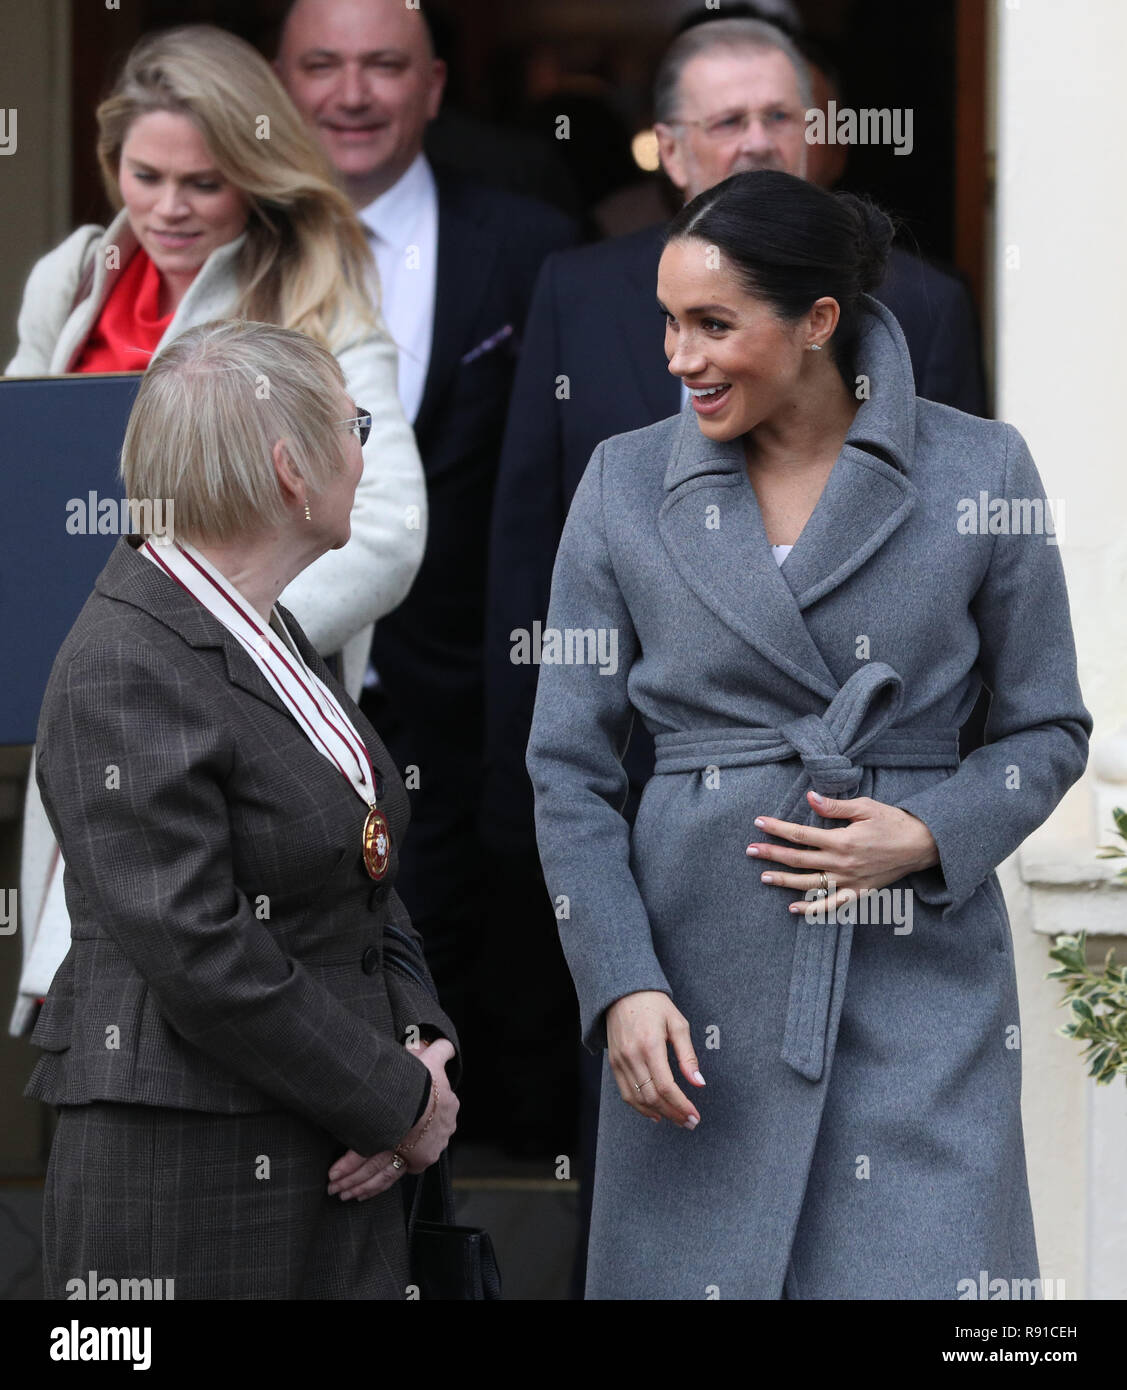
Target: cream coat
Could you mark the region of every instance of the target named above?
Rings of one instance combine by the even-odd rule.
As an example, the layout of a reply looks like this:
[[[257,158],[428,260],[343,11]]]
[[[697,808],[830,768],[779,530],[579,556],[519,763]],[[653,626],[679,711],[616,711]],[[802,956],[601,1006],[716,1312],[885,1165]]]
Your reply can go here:
[[[281,596],[321,656],[341,653],[343,684],[352,698],[359,697],[375,622],[403,601],[419,569],[426,541],[427,505],[424,476],[413,433],[401,409],[397,391],[397,352],[381,321],[380,329],[335,351],[351,395],[373,418],[372,430],[364,449],[364,469],[351,517],[352,538],[342,550],[327,552],[295,579]],[[18,320],[18,348],[4,375],[25,377],[63,375],[72,368],[117,281],[139,246],[123,210],[107,228],[84,225],[35,265],[28,279]],[[37,793],[33,766],[25,812],[20,900],[25,963],[11,1031],[21,1033],[29,1020],[34,999],[44,994],[71,938],[51,831]],[[190,327],[232,314],[237,298],[235,268],[243,236],[212,252],[182,299],[156,351]],[[75,303],[92,262],[94,273],[87,292]]]

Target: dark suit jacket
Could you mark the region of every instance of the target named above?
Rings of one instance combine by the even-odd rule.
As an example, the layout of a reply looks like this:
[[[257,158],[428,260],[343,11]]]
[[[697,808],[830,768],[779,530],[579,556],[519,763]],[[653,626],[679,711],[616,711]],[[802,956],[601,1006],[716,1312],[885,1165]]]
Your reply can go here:
[[[73,943],[52,984],[31,1038],[44,1052],[24,1093],[58,1105],[107,1100],[226,1113],[290,1108],[364,1155],[393,1148],[416,1121],[430,1084],[427,1069],[400,1044],[408,1025],[458,1041],[452,1024],[424,987],[383,963],[384,927],[393,922],[419,945],[392,885],[396,860],[381,885],[366,876],[360,854],[365,807],[332,764],[316,751],[243,648],[211,614],[122,537],[59,652],[46,691],[38,729],[37,774],[45,808],[63,853]],[[367,744],[397,851],[410,815],[405,789],[378,736],[325,667],[290,614],[280,609],[305,661],[338,697]]]
[[[486,651],[487,741],[482,833],[495,849],[519,851],[533,847],[532,790],[523,765],[539,668],[512,665],[510,633],[546,616],[555,553],[573,494],[596,446],[609,437],[644,427],[681,411],[680,382],[668,372],[662,318],[656,306],[657,269],[664,243],[663,224],[636,233],[548,257],[537,283],[509,412],[492,520]],[[884,284],[874,294],[894,312],[907,340],[919,395],[979,415],[985,408],[977,327],[968,295],[960,282],[905,252],[893,250]],[[625,763],[637,791],[652,767],[652,747],[643,732],[634,738]]]
[[[537,201],[482,185],[448,169],[435,167],[438,196],[438,252],[435,319],[428,372],[415,430],[427,482],[429,518],[426,553],[405,603],[377,624],[371,653],[390,701],[421,728],[442,731],[448,741],[480,752],[482,741],[482,659],[487,551],[491,504],[510,391],[536,275],[547,253],[576,242],[578,231],[565,215]]]

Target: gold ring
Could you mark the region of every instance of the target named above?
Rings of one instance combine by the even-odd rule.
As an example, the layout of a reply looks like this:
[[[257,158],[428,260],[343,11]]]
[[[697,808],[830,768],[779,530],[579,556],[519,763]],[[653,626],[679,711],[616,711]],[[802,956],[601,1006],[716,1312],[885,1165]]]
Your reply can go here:
[[[635,1083],[635,1090],[640,1092],[643,1087],[651,1082],[653,1078],[651,1076],[646,1078],[642,1083]]]
[[[828,879],[826,874],[824,871],[820,871],[821,888],[822,888],[824,894],[828,892]]]

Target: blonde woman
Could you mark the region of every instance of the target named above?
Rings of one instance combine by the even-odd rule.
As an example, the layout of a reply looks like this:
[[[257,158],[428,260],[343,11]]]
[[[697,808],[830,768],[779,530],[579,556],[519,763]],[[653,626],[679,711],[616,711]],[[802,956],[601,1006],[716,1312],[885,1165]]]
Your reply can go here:
[[[31,1040],[44,1050],[25,1092],[60,1109],[43,1196],[45,1297],[63,1300],[87,1280],[154,1280],[166,1299],[405,1299],[410,1275],[401,1176],[420,1173],[440,1157],[456,1125],[459,1060],[456,1030],[432,996],[419,942],[394,888],[407,814],[406,789],[378,736],[277,599],[293,580],[349,539],[355,489],[363,472],[361,414],[334,357],[304,335],[253,322],[228,321],[192,328],[159,355],[141,385],[125,438],[121,470],[130,496],[171,496],[178,524],[173,544],[122,536],[55,660],[38,721],[38,786],[64,853],[75,940],[53,982]],[[121,786],[107,789],[103,768],[112,761],[122,770]],[[265,402],[255,395],[262,374],[276,387]],[[412,954],[403,970],[387,936]]]
[[[397,399],[397,352],[369,298],[374,275],[366,239],[319,148],[266,61],[243,40],[210,26],[190,26],[146,37],[131,51],[112,93],[98,108],[98,156],[108,193],[120,211],[108,228],[84,225],[34,267],[27,284],[18,323],[19,346],[6,374],[31,376],[144,369],[155,353],[192,325],[219,318],[244,317],[300,330],[333,352],[351,392],[372,418],[347,546],[327,552],[293,581],[284,596],[320,655],[339,655],[342,682],[353,698],[359,694],[374,622],[404,599],[421,562],[426,536],[426,489],[415,440]],[[69,934],[54,847],[31,778],[25,825],[23,886],[25,973],[11,1031],[22,1033],[67,946]]]

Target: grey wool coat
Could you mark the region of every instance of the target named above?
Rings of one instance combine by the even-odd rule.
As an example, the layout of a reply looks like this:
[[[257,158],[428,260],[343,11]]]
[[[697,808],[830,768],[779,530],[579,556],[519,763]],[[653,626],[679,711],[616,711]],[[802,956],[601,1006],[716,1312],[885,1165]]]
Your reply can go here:
[[[1039,1277],[1020,1119],[1020,1033],[1010,926],[995,869],[1045,819],[1085,767],[1091,719],[1079,691],[1067,595],[1057,545],[1031,523],[970,532],[966,499],[1004,499],[1013,518],[1036,516],[1044,489],[1018,431],[917,398],[905,340],[891,313],[869,298],[855,364],[870,386],[815,510],[781,568],[773,558],[739,442],[712,443],[690,411],[599,445],[577,489],[556,562],[527,763],[535,790],[538,845],[580,1004],[583,1040],[592,1052],[606,1047],[605,1008],[632,991],[664,990],[688,1019],[707,1088],[682,1083],[703,1117],[695,1132],[651,1122],[621,1102],[605,1052],[586,1296],[634,1299],[924,1298],[956,1299],[960,1279]],[[780,843],[752,824],[759,814],[839,828],[808,811],[809,788],[833,797],[867,796],[910,811],[933,832],[941,863],[901,880],[869,919],[807,922],[787,911],[799,893],[759,882],[764,863],[745,856],[751,840]],[[657,762],[631,829],[620,814],[628,786],[619,759],[635,716],[655,735]],[[986,745],[959,763],[958,733],[984,682],[992,693]]]

